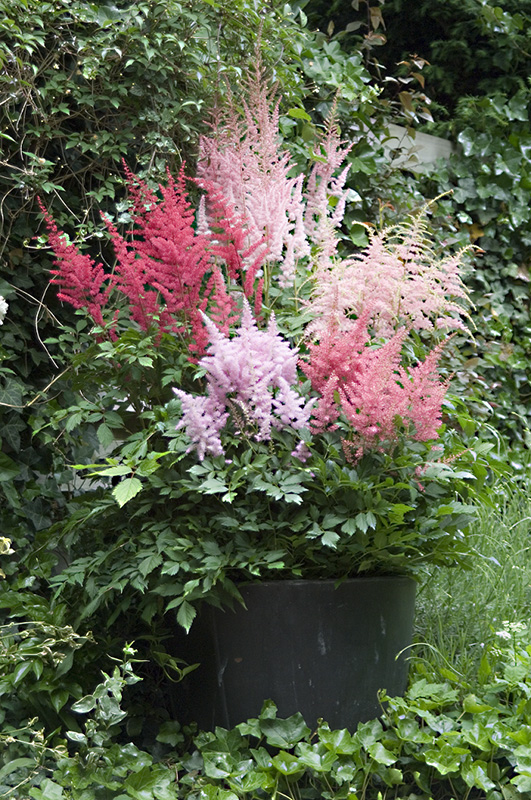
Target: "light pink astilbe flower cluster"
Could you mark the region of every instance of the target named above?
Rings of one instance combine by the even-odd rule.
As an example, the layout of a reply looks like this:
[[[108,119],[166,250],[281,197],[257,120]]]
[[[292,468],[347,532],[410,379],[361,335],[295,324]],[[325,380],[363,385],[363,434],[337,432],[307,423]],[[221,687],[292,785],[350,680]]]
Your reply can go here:
[[[344,148],[331,114],[321,145],[322,155],[314,164],[304,192],[304,174],[288,177],[293,166],[288,152],[280,149],[278,101],[273,106],[259,64],[248,85],[248,101],[244,103],[244,123],[231,105],[222,124],[215,126],[214,137],[202,137],[198,172],[199,180],[218,188],[247,223],[249,245],[264,238],[268,250],[263,255],[263,263],[280,263],[279,284],[283,288],[292,284],[297,259],[310,255],[310,244],[330,254],[336,250],[334,230],[342,221],[347,193],[343,189],[349,167],[338,176],[333,175],[343,162],[350,148]],[[337,197],[335,210],[330,211],[329,196]]]
[[[246,220],[248,243],[251,247],[258,241],[265,241],[267,250],[262,253],[262,264],[282,261],[279,281],[281,285],[290,285],[296,259],[309,254],[309,246],[306,239],[303,222],[304,206],[302,196],[303,174],[293,178],[287,176],[293,166],[288,152],[280,150],[278,101],[273,107],[259,63],[255,74],[248,82],[248,101],[243,101],[244,115],[243,122],[231,104],[222,124],[215,125],[213,137],[202,137],[200,141],[200,157],[198,165],[198,181],[218,188],[232,205],[235,211]]]
[[[373,332],[378,337],[389,338],[401,324],[414,329],[467,329],[463,318],[467,316],[464,304],[458,302],[469,300],[459,274],[463,256],[463,251],[445,258],[438,258],[428,244],[422,224],[417,220],[413,224],[371,234],[369,246],[362,252],[346,260],[322,259],[317,272],[313,296],[307,308],[314,318],[308,327],[308,335],[316,336],[331,327],[339,331],[348,331],[367,307],[371,307]]]
[[[256,441],[270,440],[272,428],[280,429],[287,428],[300,429],[308,426],[313,401],[307,402],[293,387],[297,382],[297,369],[298,353],[278,334],[273,316],[265,331],[258,330],[249,306],[245,301],[241,325],[233,339],[224,336],[207,318],[205,322],[210,340],[209,353],[198,362],[206,370],[207,396],[198,398],[178,389],[173,390],[182,402],[183,416],[177,428],[184,428],[201,461],[206,454],[221,455],[223,451],[220,435],[230,415],[238,432],[253,436]]]
[[[301,367],[312,383],[312,387],[320,396],[313,416],[312,429],[316,434],[336,427],[342,415],[350,425],[355,435],[344,442],[346,458],[357,460],[366,450],[396,441],[399,426],[405,429],[414,440],[424,441],[435,438],[441,423],[441,409],[448,383],[442,382],[436,368],[441,348],[435,348],[423,362],[408,370],[401,363],[401,351],[407,332],[401,328],[380,348],[371,348],[367,327],[370,311],[362,317],[346,332],[340,334],[334,329],[322,333],[320,341],[309,345],[309,360],[301,360]]]
[[[349,165],[345,166],[339,175],[335,176],[335,172],[340,168],[353,145],[346,146],[340,139],[335,118],[335,105],[329,116],[325,133],[320,143],[321,155],[315,162],[310,173],[305,193],[306,205],[304,217],[304,225],[306,234],[313,246],[318,247],[317,263],[325,262],[335,254],[337,247],[337,239],[334,231],[342,223],[349,190],[345,190],[344,186],[349,170]],[[331,213],[328,200],[331,196],[336,198],[337,204]]]

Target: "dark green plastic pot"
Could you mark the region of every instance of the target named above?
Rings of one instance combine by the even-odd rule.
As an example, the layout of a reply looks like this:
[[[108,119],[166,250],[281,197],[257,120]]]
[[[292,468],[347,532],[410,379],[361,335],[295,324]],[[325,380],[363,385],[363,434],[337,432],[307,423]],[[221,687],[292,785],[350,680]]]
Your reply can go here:
[[[205,606],[189,633],[187,660],[200,661],[200,667],[188,676],[184,689],[184,716],[196,721],[202,729],[212,729],[217,725],[229,728],[259,714],[264,700],[271,699],[278,706],[278,717],[286,717],[300,711],[311,728],[322,717],[333,728],[355,729],[358,722],[368,720],[382,713],[376,693],[384,687],[391,695],[403,694],[407,681],[407,662],[397,654],[411,643],[415,597],[415,582],[409,578],[391,576],[358,578],[345,581],[336,588],[333,581],[282,581],[248,585],[240,590],[247,606],[223,611]]]

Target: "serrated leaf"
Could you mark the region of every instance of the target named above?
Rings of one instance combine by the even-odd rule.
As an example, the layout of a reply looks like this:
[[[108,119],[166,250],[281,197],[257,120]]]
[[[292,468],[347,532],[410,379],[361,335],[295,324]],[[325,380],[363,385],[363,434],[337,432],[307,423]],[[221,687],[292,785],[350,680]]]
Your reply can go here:
[[[122,507],[139,493],[143,487],[142,482],[137,478],[133,477],[131,478],[127,478],[121,481],[115,488],[112,493],[113,496],[120,507]]]
[[[180,625],[188,632],[197,613],[195,608],[191,604],[184,600],[181,605],[177,614],[177,620]]]
[[[131,472],[131,468],[130,468],[125,465],[121,464],[102,469],[95,470],[91,474],[92,476],[113,477],[123,476]]]
[[[108,447],[114,443],[114,437],[113,433],[111,429],[106,423],[102,423],[97,429],[97,436],[98,440],[103,447]]]
[[[331,548],[335,548],[340,537],[335,531],[325,531],[321,538],[322,544]]]
[[[162,556],[158,554],[154,554],[149,556],[141,561],[138,567],[140,573],[141,573],[144,578],[158,566],[162,563]]]

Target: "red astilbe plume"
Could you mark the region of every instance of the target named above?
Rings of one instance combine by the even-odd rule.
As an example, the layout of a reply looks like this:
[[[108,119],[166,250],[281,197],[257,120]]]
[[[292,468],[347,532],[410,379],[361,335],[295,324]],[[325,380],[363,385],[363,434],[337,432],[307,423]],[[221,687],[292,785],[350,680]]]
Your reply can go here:
[[[202,354],[208,341],[200,313],[206,310],[208,297],[204,295],[205,281],[213,275],[208,237],[194,230],[195,215],[188,198],[185,183],[184,166],[175,180],[168,172],[167,186],[159,186],[160,198],[126,168],[130,196],[133,201],[134,222],[136,227],[133,240],[127,243],[107,221],[114,244],[118,261],[116,268],[118,288],[128,297],[133,317],[144,330],[156,321],[161,329],[190,335],[192,341],[191,350]],[[209,285],[217,287],[215,292],[210,292],[211,299],[221,298],[219,277]],[[223,298],[223,313],[219,308],[214,316],[231,312]],[[219,322],[224,325],[228,320],[223,318]]]
[[[82,254],[74,244],[68,244],[66,234],[58,230],[56,223],[48,212],[39,198],[38,202],[45,220],[48,232],[48,241],[54,252],[55,256],[54,264],[56,269],[51,270],[52,277],[51,282],[59,287],[58,298],[78,309],[86,308],[89,315],[96,324],[103,327],[105,323],[103,315],[103,310],[107,305],[112,285],[112,277],[106,275],[102,263],[96,263],[86,254]]]
[[[188,341],[190,352],[196,356],[203,354],[209,341],[201,315],[205,310],[225,333],[237,317],[235,301],[228,292],[222,272],[216,261],[223,243],[195,230],[195,215],[188,198],[183,167],[175,180],[169,173],[167,186],[159,186],[159,193],[154,192],[124,165],[131,199],[135,228],[129,239],[124,238],[110,219],[102,215],[112,240],[116,256],[116,264],[111,275],[87,256],[81,255],[74,245],[69,245],[43,207],[50,235],[49,240],[57,256],[53,282],[61,286],[59,297],[77,308],[85,308],[97,324],[104,325],[101,308],[108,303],[111,289],[117,294],[119,308],[123,307],[123,297],[127,300],[125,307],[130,319],[145,331],[154,328],[183,335]],[[220,224],[227,237],[232,236],[236,243],[245,237],[242,228],[231,218]],[[223,254],[227,257],[228,243]]]
[[[340,330],[348,330],[366,307],[372,307],[373,328],[375,335],[389,339],[400,325],[419,330],[468,328],[463,320],[468,316],[465,306],[469,297],[459,274],[464,254],[464,250],[444,258],[439,258],[430,245],[425,225],[419,217],[410,219],[405,225],[387,229],[379,233],[371,233],[368,247],[362,252],[346,260],[322,259],[316,273],[315,289],[308,308],[314,318],[308,327],[308,335],[317,335],[331,325]]]
[[[399,429],[403,430],[415,440],[426,441],[436,437],[441,423],[441,409],[448,383],[442,382],[436,369],[441,348],[431,351],[426,360],[409,370],[401,365],[402,347],[407,334],[406,329],[401,329],[380,348],[371,347],[366,323],[371,314],[367,313],[346,332],[341,333],[333,329],[324,332],[319,342],[309,344],[309,360],[301,360],[301,368],[310,380],[313,388],[320,396],[313,415],[312,430],[317,433],[337,428],[341,419],[349,424],[352,433],[344,439],[345,452],[349,460],[356,460],[367,450],[389,446],[396,441]]]

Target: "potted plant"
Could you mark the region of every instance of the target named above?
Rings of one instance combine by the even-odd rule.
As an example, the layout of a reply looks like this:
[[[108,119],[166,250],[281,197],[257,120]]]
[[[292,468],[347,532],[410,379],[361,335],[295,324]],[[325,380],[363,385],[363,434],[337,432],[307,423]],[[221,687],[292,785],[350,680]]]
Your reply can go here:
[[[70,351],[72,403],[54,409],[52,422],[65,436],[93,429],[103,455],[88,468],[95,486],[76,501],[70,520],[52,533],[69,549],[70,564],[53,579],[60,595],[83,588],[87,613],[104,612],[108,624],[133,611],[147,623],[172,611],[189,636],[182,655],[201,659],[190,701],[205,725],[238,723],[271,694],[284,714],[301,710],[310,722],[323,715],[334,725],[351,724],[376,713],[378,687],[397,692],[405,687],[405,666],[394,663],[398,651],[410,643],[415,575],[424,565],[465,564],[468,551],[465,532],[475,510],[469,498],[486,473],[478,443],[464,446],[449,421],[453,408],[446,396],[449,384],[443,341],[451,330],[467,331],[467,295],[458,273],[464,253],[440,255],[420,213],[391,229],[369,233],[368,248],[345,258],[338,253],[339,231],[348,197],[344,160],[349,148],[341,141],[332,115],[307,171],[292,176],[294,167],[278,136],[279,105],[271,101],[259,66],[239,115],[232,104],[211,137],[202,139],[195,187],[202,191],[197,210],[191,206],[184,170],[155,191],[128,171],[132,226],[128,240],[105,218],[117,259],[112,271],[94,262],[61,233],[42,207],[57,264],[52,277],[61,298],[79,310],[80,325],[62,332],[55,342]],[[252,683],[257,695],[237,704]],[[213,635],[223,627],[215,642],[205,645],[206,630]],[[237,618],[243,619],[241,632],[232,634]],[[314,637],[307,652],[301,643]],[[247,651],[255,641],[259,655]],[[335,619],[343,632],[331,631]]]

